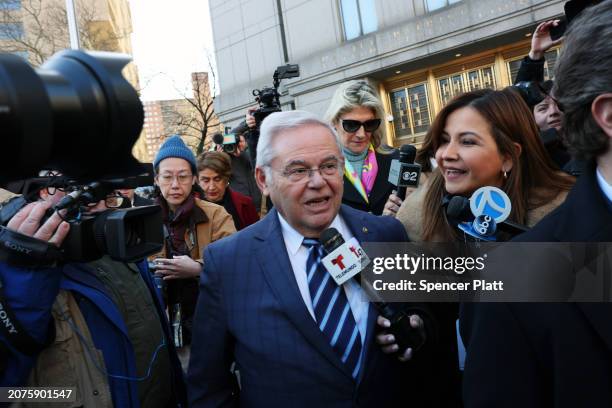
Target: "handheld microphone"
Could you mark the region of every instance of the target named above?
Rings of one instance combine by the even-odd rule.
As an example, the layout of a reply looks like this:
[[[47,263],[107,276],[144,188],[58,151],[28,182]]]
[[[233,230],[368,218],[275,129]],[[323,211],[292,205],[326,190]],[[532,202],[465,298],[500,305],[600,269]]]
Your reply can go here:
[[[321,261],[338,285],[341,285],[355,276],[369,263],[369,260],[355,238],[346,243],[341,234],[334,228],[329,228],[321,233],[320,240],[327,255]]]
[[[214,143],[218,145],[223,145],[224,138],[222,134],[220,133],[215,133],[212,138]]]
[[[347,244],[337,229],[333,228],[329,228],[321,233],[320,240],[324,249],[328,254],[322,261],[327,270],[331,273],[337,283],[338,281],[333,271],[340,269],[348,270],[354,267],[354,273],[350,271],[350,277],[341,280],[340,285],[356,275],[369,263],[369,259],[354,237]],[[410,324],[410,317],[408,313],[402,310],[397,310],[390,304],[380,301],[374,301],[373,304],[381,315],[391,322],[389,332],[393,334],[400,350],[404,350],[410,348],[417,350],[424,344],[425,338],[420,331],[414,328]],[[348,275],[348,273],[341,277],[343,278]],[[357,258],[355,263],[353,257]]]
[[[511,204],[507,195],[501,190],[494,187],[482,187],[475,192],[470,199],[462,196],[453,196],[448,202],[446,209],[447,218],[451,224],[456,226],[464,232],[477,239],[482,240],[494,240],[495,232],[502,231],[513,236],[529,231],[529,228],[520,224],[507,220],[511,210]],[[484,219],[486,215],[491,219]]]
[[[399,159],[393,160],[390,168],[388,181],[392,184],[398,187],[397,194],[398,197],[403,200],[405,199],[406,191],[406,187],[418,187],[419,180],[421,172],[421,165],[414,163],[417,150],[413,145],[405,144],[400,147]]]

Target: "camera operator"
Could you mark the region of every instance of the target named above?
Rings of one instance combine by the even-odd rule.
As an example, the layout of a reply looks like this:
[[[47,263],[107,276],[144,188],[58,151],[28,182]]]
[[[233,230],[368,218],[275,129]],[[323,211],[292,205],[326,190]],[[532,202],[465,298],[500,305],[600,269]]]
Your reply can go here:
[[[143,197],[135,193],[135,189],[129,189],[120,189],[116,190],[125,199],[121,207],[126,208],[143,206],[154,205],[153,201]]]
[[[246,140],[244,134],[239,134],[234,148],[230,151],[226,151],[231,161],[231,176],[229,180],[230,187],[235,191],[251,198],[258,214],[260,213],[261,207],[261,201],[262,195],[255,181],[250,153],[248,149]]]
[[[124,407],[156,407],[185,406],[186,394],[179,362],[171,338],[162,300],[154,287],[146,262],[134,264],[115,261],[106,255],[98,260],[86,263],[72,262],[61,265],[30,268],[18,267],[0,261],[0,277],[3,288],[3,308],[12,310],[16,320],[22,327],[20,341],[11,342],[6,332],[0,333],[0,352],[6,359],[4,367],[0,368],[0,384],[4,386],[75,387],[76,400],[74,406],[97,407],[119,406]],[[41,200],[24,206],[7,224],[8,229],[60,247],[71,227],[56,211],[43,223],[46,212],[66,195],[64,190],[45,188],[39,192]],[[120,205],[115,194],[87,209],[89,214]],[[27,349],[23,348],[27,343],[38,345]]]
[[[259,217],[253,204],[253,200],[249,197],[229,188],[229,180],[232,174],[232,170],[230,156],[224,152],[205,152],[198,159],[197,165],[198,173],[198,180],[200,187],[204,190],[206,200],[217,204],[223,206],[228,213],[232,216],[236,230],[240,230],[258,221]]]

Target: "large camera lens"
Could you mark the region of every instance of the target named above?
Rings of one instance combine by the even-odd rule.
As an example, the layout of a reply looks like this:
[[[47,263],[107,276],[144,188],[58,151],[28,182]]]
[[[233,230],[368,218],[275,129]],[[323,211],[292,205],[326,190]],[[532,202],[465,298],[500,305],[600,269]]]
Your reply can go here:
[[[142,168],[131,154],[131,150],[141,131],[144,117],[142,105],[135,90],[121,74],[122,69],[131,60],[129,56],[120,54],[66,50],[56,54],[38,69],[34,70],[20,57],[10,54],[0,54],[0,124],[3,156],[0,162],[0,183],[34,176],[40,169],[47,168],[59,170],[64,174],[77,179],[88,180],[117,175],[123,176],[142,173]]]

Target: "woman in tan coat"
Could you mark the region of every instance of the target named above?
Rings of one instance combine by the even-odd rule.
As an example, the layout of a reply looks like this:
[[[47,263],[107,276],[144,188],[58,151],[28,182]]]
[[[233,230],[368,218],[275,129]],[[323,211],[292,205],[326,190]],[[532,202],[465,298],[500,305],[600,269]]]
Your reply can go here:
[[[444,242],[463,241],[462,232],[447,219],[444,203],[455,195],[470,197],[479,187],[492,186],[500,188],[508,195],[512,204],[512,210],[509,219],[520,224],[532,226],[548,213],[562,203],[574,180],[558,171],[548,156],[538,134],[538,130],[529,109],[520,96],[513,90],[508,88],[500,91],[484,90],[470,92],[457,97],[442,109],[433,123],[417,158],[425,170],[419,188],[411,192],[402,203],[397,201],[397,197],[391,197],[386,204],[386,214],[397,212],[397,217],[405,227],[412,241]],[[461,375],[459,369],[456,324],[458,317],[458,305],[452,303],[430,304],[434,311],[439,329],[439,341],[429,363],[429,371],[423,374],[437,384],[445,384],[445,406],[460,406]],[[401,204],[398,211],[396,204]],[[436,164],[434,169],[432,157]]]
[[[221,206],[205,201],[203,192],[197,183],[196,157],[179,136],[172,136],[162,145],[154,161],[156,191],[158,196],[156,200],[162,209],[164,228],[164,246],[161,253],[153,257],[156,275],[163,279],[175,345],[184,368],[188,359],[192,320],[198,295],[198,281],[204,261],[202,257],[204,248],[210,243],[236,232],[231,216]]]
[[[532,226],[561,203],[575,180],[558,171],[552,162],[539,138],[537,127],[526,105],[518,93],[510,88],[498,91],[486,90],[474,91],[458,96],[442,109],[431,126],[417,160],[425,167],[419,188],[410,193],[398,210],[391,199],[387,202],[385,215],[393,214],[393,209],[397,210],[397,217],[407,229],[410,240],[417,241],[449,242],[460,238],[460,233],[446,218],[443,201],[451,196],[458,195],[468,197],[481,186],[493,186],[501,188],[510,198],[512,209],[509,219],[520,224]],[[437,166],[433,168],[430,158],[434,158]]]

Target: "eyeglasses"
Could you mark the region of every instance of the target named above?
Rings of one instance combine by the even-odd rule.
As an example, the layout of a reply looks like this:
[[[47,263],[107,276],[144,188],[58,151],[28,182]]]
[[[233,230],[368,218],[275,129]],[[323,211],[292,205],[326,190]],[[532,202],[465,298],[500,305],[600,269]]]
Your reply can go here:
[[[364,131],[369,132],[373,132],[378,129],[381,123],[381,119],[372,119],[362,122],[355,120],[345,119],[341,120],[343,129],[347,132],[352,133],[357,132],[362,125],[364,127]]]
[[[191,184],[193,179],[193,174],[180,174],[176,175],[168,174],[159,174],[158,177],[158,181],[160,185],[168,185],[172,184],[175,179],[182,185]]]
[[[106,208],[120,208],[124,200],[128,199],[118,192],[114,192],[109,194],[105,197],[104,201]],[[87,207],[92,208],[98,205],[98,202],[93,202],[86,205]]]
[[[318,171],[322,177],[329,177],[337,175],[340,173],[340,169],[343,164],[341,161],[336,161],[323,164],[317,168],[295,167],[289,168],[284,170],[279,173],[285,177],[292,182],[300,182],[308,180],[312,177],[313,173]]]

